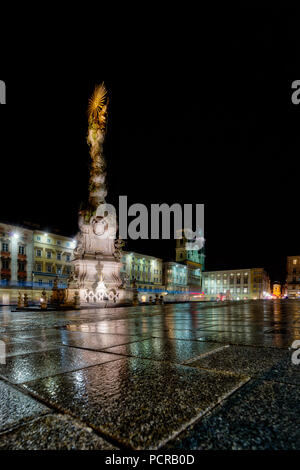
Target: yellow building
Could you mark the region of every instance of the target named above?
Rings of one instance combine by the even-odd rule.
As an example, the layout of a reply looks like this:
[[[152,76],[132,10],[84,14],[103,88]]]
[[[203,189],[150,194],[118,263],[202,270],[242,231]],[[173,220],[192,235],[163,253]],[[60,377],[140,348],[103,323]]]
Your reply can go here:
[[[136,281],[136,285],[139,291],[139,300],[143,302],[148,302],[150,296],[154,299],[156,294],[162,295],[164,292],[164,286],[162,285],[163,267],[163,263],[162,259],[146,255],[133,252],[124,252],[122,260],[123,264],[121,275],[127,278],[127,285],[132,286],[134,281]]]
[[[281,296],[281,284],[276,282],[273,285],[273,295],[274,295],[278,298],[282,297]]]
[[[76,245],[72,238],[69,238],[61,235],[35,230],[33,236],[33,280],[32,278],[34,288],[52,288],[55,277],[58,277],[59,282],[59,286],[64,287],[67,285],[67,280],[72,270],[72,261],[73,251]]]

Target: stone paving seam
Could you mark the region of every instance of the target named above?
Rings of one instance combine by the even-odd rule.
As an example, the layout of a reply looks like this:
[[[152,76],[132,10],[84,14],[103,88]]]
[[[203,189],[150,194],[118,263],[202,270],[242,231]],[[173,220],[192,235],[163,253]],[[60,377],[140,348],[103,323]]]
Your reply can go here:
[[[233,389],[224,396],[213,405],[208,407],[189,421],[183,425],[180,429],[176,431],[166,439],[160,442],[158,446],[154,448],[148,449],[143,450],[158,450],[176,437],[183,432],[190,426],[191,426],[197,422],[200,421],[209,414],[213,412],[217,407],[221,406],[224,401],[226,401],[239,390],[252,380],[250,377],[244,377],[240,375],[240,377],[245,379],[245,381]],[[230,374],[233,375],[238,375],[236,374]]]
[[[36,379],[34,380],[46,379],[48,378],[57,376],[62,375],[66,373],[73,372],[77,372],[81,370],[87,369],[94,366],[101,365],[101,363],[99,364],[93,364],[73,370],[69,371],[65,371],[50,375]],[[31,379],[25,382],[19,383],[15,383],[11,382],[6,378],[8,377],[2,376],[0,373],[0,379],[9,383],[10,384],[22,386],[22,385],[27,383],[33,381],[33,379]],[[123,360],[123,357],[125,358],[125,356],[124,356],[121,358],[119,357],[119,359],[112,359],[111,361],[107,361],[107,363],[113,362],[119,360]],[[94,351],[97,352],[102,352],[104,351]],[[117,354],[111,354],[112,356]],[[117,356],[122,356],[123,355],[119,355]],[[107,355],[108,353],[105,352]],[[72,348],[72,346],[69,347]]]
[[[296,387],[300,388],[298,387],[300,386],[296,384],[291,382],[286,381],[282,381],[274,379],[270,379],[263,377],[265,376],[260,376],[257,378],[262,378],[264,382],[273,383],[284,385]],[[256,378],[255,376],[254,378]]]
[[[114,450],[119,451],[128,449],[120,444],[120,443],[113,439],[109,436],[103,434],[86,423],[78,418],[78,417],[70,414],[64,411],[63,413],[59,411],[54,411],[49,413],[26,420],[26,423],[18,424],[15,426],[0,432],[0,440],[12,432],[18,431],[25,427],[25,425],[33,424],[34,422],[38,422],[47,417],[52,417],[50,416],[58,417],[62,416],[72,420],[76,424],[81,427],[89,430],[95,434],[98,437],[110,444],[114,446],[119,446]]]
[[[286,350],[290,350],[290,347],[282,347],[266,345],[251,344],[245,343],[231,343],[231,342],[227,340],[225,341],[229,343],[228,345],[230,346],[249,347],[254,348],[273,349]],[[224,340],[222,341],[221,339],[220,341],[208,339],[202,339],[202,337],[196,339],[196,341],[205,342],[219,343],[223,343],[224,345]]]
[[[1,377],[1,380],[19,392],[25,395],[30,398],[35,400],[39,403],[45,406],[49,409],[49,412],[46,413],[48,414],[58,413],[56,409],[53,405],[46,401],[37,394],[34,393],[30,390],[24,387],[23,388],[23,384],[17,384],[10,382],[7,378],[3,379]],[[58,375],[60,374],[55,374]],[[35,416],[34,419],[36,418]]]
[[[135,447],[132,445],[128,444],[122,439],[114,438],[111,434],[101,430],[97,426],[90,422],[82,421],[80,417],[75,412],[61,406],[56,402],[46,401],[44,402],[56,410],[60,413],[65,414],[82,422],[86,426],[90,427],[101,437],[106,440],[108,440],[121,448],[133,450],[154,450],[158,449],[174,438],[192,424],[201,419],[210,411],[227,399],[247,383],[250,379],[250,377],[240,374],[233,374],[223,373],[222,371],[214,372],[214,373],[223,376],[229,375],[239,377],[240,381],[238,385],[220,398],[212,405],[204,409],[190,420],[186,422],[169,436],[159,442],[157,446],[145,447]],[[154,361],[150,359],[143,359],[144,362],[156,362],[161,363],[163,362],[167,363],[167,361]],[[178,365],[176,366],[184,367],[188,369],[192,369],[191,367],[178,364],[171,363],[172,366]],[[35,397],[39,397],[38,393],[31,390],[32,396]],[[72,372],[68,372],[65,374],[71,374],[78,371],[73,371]],[[36,380],[45,380],[44,378]],[[98,366],[90,366],[94,368]],[[60,376],[64,374],[56,374]],[[123,362],[123,359],[119,360]],[[104,365],[109,363],[105,363]]]
[[[13,383],[12,383],[6,379],[4,380],[0,380],[3,382],[12,389],[37,403],[46,407],[45,411],[41,411],[40,415],[36,416],[32,415],[33,416],[26,416],[20,417],[19,421],[9,424],[9,428],[2,427],[1,432],[5,432],[9,429],[14,429],[20,426],[20,420],[24,424],[28,422],[30,422],[38,417],[41,417],[49,414],[49,415],[54,413],[54,411],[53,407],[47,404],[42,400],[38,399],[32,395],[32,393],[27,390],[25,390],[18,385]]]
[[[109,351],[103,350],[100,351],[105,353],[120,356],[125,359],[126,358],[140,359],[144,361],[149,361],[153,362],[171,364],[171,365],[184,366],[186,365],[186,363],[170,361],[171,360],[163,360],[152,358],[127,354],[117,353]],[[236,376],[240,376],[243,374],[231,373],[226,372],[228,371],[213,370],[213,372],[222,373],[231,375]],[[225,348],[223,347],[219,348],[217,348],[217,349],[204,354],[198,357],[202,358],[208,354],[210,354],[223,349]],[[197,369],[201,369],[206,370],[205,368],[201,368],[197,367]],[[188,363],[186,367],[191,367]],[[192,363],[196,360],[193,358]],[[89,367],[93,367],[93,365],[91,366],[87,366]],[[60,374],[55,374],[58,375],[62,375]],[[109,361],[107,362],[111,362],[113,361]],[[249,376],[245,376],[243,377],[247,377]],[[111,348],[106,348],[109,349]],[[206,369],[209,370],[211,369]]]
[[[283,386],[285,384],[272,381],[267,381],[261,378],[253,377],[250,381],[246,382],[240,387],[235,390],[231,395],[225,398],[222,402],[218,404],[214,407],[205,415],[204,420],[212,418],[217,415],[220,410],[221,413],[223,408],[230,404],[234,399],[234,395],[238,394],[241,389],[241,392],[243,388],[247,389],[250,393],[252,391],[251,387],[256,387],[254,386],[266,383],[272,384],[272,383]],[[183,438],[188,439],[192,434],[193,430],[191,429],[189,434]],[[298,387],[293,384],[288,384],[287,386],[295,389]],[[201,425],[202,418],[198,420]],[[171,443],[170,439],[167,443]],[[197,425],[198,423],[194,423],[192,424]],[[209,450],[215,450],[214,448]],[[241,450],[243,449],[238,449]],[[245,449],[248,450],[250,449]],[[265,450],[267,449],[262,449]],[[285,449],[280,449],[283,450]]]
[[[105,349],[110,349],[111,347],[100,349],[94,350],[96,349],[84,348],[79,346],[69,345],[63,345],[65,346],[76,349],[80,350],[97,352],[101,352],[107,354],[116,355],[120,356],[129,357],[122,354],[119,354],[108,351]],[[118,345],[112,347],[115,347],[124,346],[132,343],[125,343]],[[144,338],[147,339],[152,339],[150,338]],[[135,342],[139,342],[137,341],[132,341]],[[112,361],[107,361],[110,362]],[[90,367],[92,366],[87,366]],[[60,374],[55,374],[58,375]]]
[[[146,340],[151,339],[151,337],[146,337],[144,338],[143,338],[139,341],[140,340],[135,340],[124,343],[121,343],[117,345],[113,346],[105,347],[106,348],[96,349],[79,346],[76,346],[72,344],[67,344],[63,343],[63,346],[71,347],[76,349],[80,349],[88,351],[103,352],[108,353],[110,353],[105,350],[113,347],[125,346],[125,345],[138,342]]]
[[[209,351],[198,356],[191,358],[187,360],[182,363],[183,365],[191,363],[197,361],[198,359],[202,359],[207,356],[213,354],[217,352],[219,352],[230,347],[230,345],[225,345],[220,347],[213,350]]]
[[[49,411],[49,412],[39,416],[33,416],[28,418],[20,423],[20,422],[15,423],[17,424],[12,424],[9,428],[5,428],[1,429],[0,434],[0,439],[9,433],[17,430],[20,428],[24,427],[26,425],[39,420],[40,419],[49,416],[54,416],[58,414],[56,410],[51,410],[48,405]],[[28,395],[32,398],[34,398],[32,396]],[[46,403],[41,403],[44,404]]]
[[[241,376],[247,378],[248,380],[252,380],[253,377],[236,372],[223,370],[217,369],[211,369],[213,368],[195,366],[190,364],[185,365],[193,369],[203,370],[204,371],[216,373],[220,373],[224,375],[230,376],[237,377]]]
[[[12,382],[8,379],[5,377],[2,378],[0,375],[2,381],[4,382],[12,388],[21,393],[31,398],[35,398],[37,397],[33,397],[31,392],[27,389],[22,387],[22,384],[17,384]],[[44,405],[46,404],[42,401],[44,400],[38,400]]]

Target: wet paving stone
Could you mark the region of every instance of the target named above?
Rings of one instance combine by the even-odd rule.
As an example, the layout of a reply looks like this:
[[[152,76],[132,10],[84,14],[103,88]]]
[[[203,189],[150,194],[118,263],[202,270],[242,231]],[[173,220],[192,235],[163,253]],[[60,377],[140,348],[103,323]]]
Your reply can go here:
[[[6,336],[9,337],[13,340],[19,340],[35,338],[60,338],[63,334],[67,334],[67,330],[63,329],[54,329],[51,328],[47,329],[31,329],[33,330],[28,329],[21,331],[17,331],[11,332],[7,330],[6,332]]]
[[[148,337],[153,329],[152,326],[142,324],[138,325],[129,325],[124,324],[114,325],[110,325],[110,322],[107,322],[104,326],[102,322],[95,324],[94,323],[90,324],[78,325],[72,325],[68,327],[67,331],[86,333],[91,333],[122,335],[134,336],[135,335]]]
[[[58,328],[44,328],[39,329],[29,329],[21,331],[16,331],[13,333],[9,333],[7,328],[7,334],[13,336],[13,338],[17,338],[22,339],[38,337],[43,336],[43,337],[56,335],[60,334],[61,331],[65,331],[66,330],[61,330]]]
[[[288,326],[290,327],[283,327],[273,328],[268,331],[268,334],[279,335],[286,335],[292,338],[298,339],[299,337],[300,339],[300,329],[293,326]]]
[[[208,331],[209,332],[236,334],[236,333],[241,334],[245,334],[249,335],[250,334],[254,335],[257,334],[261,334],[269,331],[271,329],[263,326],[247,325],[240,325],[242,324],[234,325],[230,324],[216,325],[211,326],[209,324],[203,327],[196,330],[200,333]]]
[[[230,346],[211,354],[194,362],[189,362],[189,366],[219,371],[226,371],[239,374],[243,373],[251,376],[262,373],[270,368],[275,364],[282,361],[283,359],[287,359],[290,355],[288,351],[269,348],[259,348],[240,346]]]
[[[135,335],[131,336],[127,335],[118,335],[103,333],[104,334],[94,333],[79,333],[76,337],[72,336],[64,339],[62,341],[63,344],[80,348],[95,350],[100,350],[114,346],[122,345],[136,341],[143,340],[145,336],[139,336]]]
[[[61,415],[48,415],[34,420],[9,432],[0,434],[0,450],[118,450],[118,448],[112,445],[100,437],[90,428],[83,426],[75,420],[69,417]]]
[[[194,357],[202,356],[204,354],[210,353],[215,350],[220,348],[221,345],[218,345],[214,343],[207,343],[203,342],[173,339],[167,338],[153,338],[136,342],[125,345],[109,348],[104,351],[116,354],[150,359],[164,361],[168,361],[180,364]]]
[[[300,448],[300,400],[299,387],[272,382],[258,381],[254,380],[247,384],[239,390],[211,413],[192,426],[167,445],[167,449],[202,450],[295,450]]]
[[[49,408],[48,408],[32,398],[16,389],[3,381],[0,381],[0,432],[1,432],[27,420],[40,415],[45,414],[50,412]]]
[[[292,355],[293,351],[289,351],[288,356],[286,359],[280,362],[275,365],[268,371],[264,374],[263,378],[266,380],[275,381],[288,384],[300,386],[300,365],[296,365],[292,363]]]
[[[266,335],[257,333],[253,334],[246,334],[231,332],[213,332],[208,330],[206,331],[202,331],[201,334],[198,334],[197,340],[202,341],[207,341],[220,342],[229,344],[234,345],[244,345],[275,348],[280,348],[287,349],[291,343],[290,341],[286,341],[284,337],[278,338],[276,345],[274,342],[274,338],[270,335]]]
[[[0,435],[9,437],[9,449],[22,448],[25,442],[34,449],[40,440],[41,448],[65,448],[84,449],[87,444],[86,426],[92,428],[91,448],[102,448],[98,438],[114,442],[118,447],[155,448],[171,440],[181,449],[185,439],[186,451],[193,446],[201,448],[300,448],[298,431],[299,425],[299,409],[296,391],[299,391],[299,366],[292,366],[290,347],[300,332],[300,301],[251,301],[251,302],[170,304],[121,308],[94,309],[65,312],[11,312],[9,307],[0,308],[0,339],[7,344],[7,366],[0,366],[0,375],[21,385],[13,386],[2,380],[16,395],[12,398],[0,392],[0,414],[4,408]],[[216,415],[240,395],[240,399],[225,414]],[[31,387],[36,400],[25,394],[27,385]],[[197,427],[206,423],[206,429],[194,432]],[[48,403],[49,408],[42,406],[41,402]],[[66,414],[58,418],[57,411]],[[123,354],[116,354],[119,347]],[[251,383],[243,384],[252,377]],[[41,433],[45,433],[46,444]],[[174,437],[180,433],[180,440]]]
[[[53,344],[51,345],[43,343],[33,343],[22,341],[12,340],[4,337],[0,338],[5,344],[5,353],[6,357],[9,357],[21,355],[33,353],[41,351],[46,351],[50,349],[56,349],[60,346]]]
[[[110,361],[118,360],[118,356],[106,353],[87,351],[69,347],[63,347],[56,349],[23,355],[8,357],[6,359],[6,364],[0,366],[0,376],[4,377],[14,384],[19,384],[39,378],[46,377],[65,372],[75,370]]]
[[[131,358],[123,359],[82,370],[28,383],[24,387],[59,409],[67,411],[91,427],[127,446],[137,449],[155,449],[183,429],[192,421],[214,406],[244,383],[248,378],[231,374],[225,374],[161,362]]]
[[[153,329],[150,335],[154,338],[165,338],[186,340],[197,341],[199,336],[199,332],[190,330],[171,330]]]

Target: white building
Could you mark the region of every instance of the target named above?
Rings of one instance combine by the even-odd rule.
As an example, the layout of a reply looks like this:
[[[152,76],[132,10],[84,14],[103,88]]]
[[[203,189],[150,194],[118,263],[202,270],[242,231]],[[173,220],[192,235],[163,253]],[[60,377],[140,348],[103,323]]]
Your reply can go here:
[[[189,298],[188,275],[188,267],[182,264],[174,262],[164,262],[164,282],[165,288],[167,295],[166,301],[187,301]]]
[[[270,298],[271,295],[270,282],[269,276],[263,268],[250,268],[248,269],[229,270],[221,271],[203,272],[203,289],[206,300],[216,300],[220,298],[230,300],[259,299]]]

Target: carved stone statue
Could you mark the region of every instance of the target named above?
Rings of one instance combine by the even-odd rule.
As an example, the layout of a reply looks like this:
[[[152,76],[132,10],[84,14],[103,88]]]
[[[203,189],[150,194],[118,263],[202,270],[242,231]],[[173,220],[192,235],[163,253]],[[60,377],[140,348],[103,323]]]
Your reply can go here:
[[[79,232],[76,237],[77,246],[74,251],[73,265],[75,274],[69,278],[68,286],[70,295],[74,298],[78,290],[80,298],[80,304],[96,304],[106,301],[119,302],[124,301],[126,296],[132,297],[131,292],[122,289],[123,281],[120,274],[122,266],[121,259],[124,242],[116,238],[117,226],[115,214],[111,214],[107,207],[105,199],[107,195],[106,178],[106,163],[103,150],[103,146],[107,129],[108,111],[108,99],[106,87],[102,84],[96,87],[94,92],[89,101],[88,114],[89,125],[87,139],[90,151],[91,161],[90,165],[89,196],[87,206],[80,211],[78,220]]]
[[[125,245],[125,242],[120,238],[116,240],[115,240],[114,244],[115,250],[114,255],[115,259],[119,261],[122,259],[123,255],[123,254],[122,250]]]

